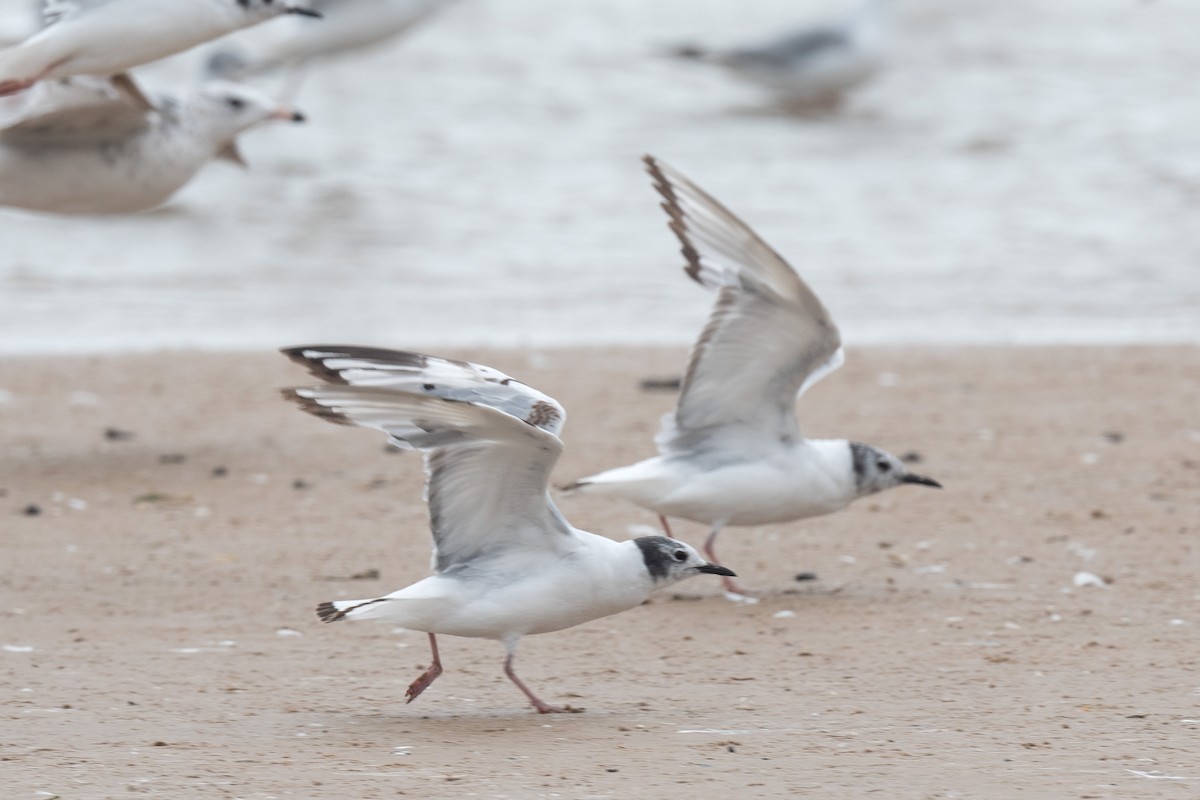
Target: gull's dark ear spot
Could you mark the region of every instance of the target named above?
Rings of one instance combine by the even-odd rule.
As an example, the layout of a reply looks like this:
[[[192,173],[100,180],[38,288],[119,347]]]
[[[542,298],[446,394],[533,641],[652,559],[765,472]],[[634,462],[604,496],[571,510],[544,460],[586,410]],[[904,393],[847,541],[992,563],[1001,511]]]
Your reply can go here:
[[[670,564],[673,557],[663,545],[661,540],[671,541],[659,536],[650,536],[648,537],[640,537],[633,540],[641,552],[644,564],[651,577],[655,580],[665,578],[670,574]]]

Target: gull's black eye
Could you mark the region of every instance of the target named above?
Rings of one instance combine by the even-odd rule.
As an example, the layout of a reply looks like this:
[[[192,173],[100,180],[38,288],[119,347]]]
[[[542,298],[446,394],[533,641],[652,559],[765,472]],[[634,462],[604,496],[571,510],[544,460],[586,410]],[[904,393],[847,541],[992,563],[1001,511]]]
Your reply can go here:
[[[240,98],[234,97],[230,97],[226,98],[227,105],[234,110],[241,110],[245,105],[245,101]]]
[[[891,463],[885,460],[881,460],[877,462],[877,468],[880,472],[885,473],[889,472],[891,469]]]
[[[688,556],[687,551],[680,549],[682,550],[677,550],[672,554],[674,559],[678,562],[683,562],[687,560]]]

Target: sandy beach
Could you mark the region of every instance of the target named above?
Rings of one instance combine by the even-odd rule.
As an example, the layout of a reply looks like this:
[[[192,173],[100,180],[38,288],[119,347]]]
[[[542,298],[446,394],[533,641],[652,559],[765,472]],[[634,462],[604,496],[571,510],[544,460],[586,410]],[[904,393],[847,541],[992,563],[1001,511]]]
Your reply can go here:
[[[848,7],[842,0],[614,0],[604,3],[474,0],[453,5],[401,43],[313,68],[298,99],[311,124],[262,129],[245,138],[250,171],[215,164],[163,208],[133,217],[59,218],[0,209],[0,720],[0,800],[106,800],[110,798],[711,798],[1119,800],[1200,797],[1200,281],[1197,4],[1129,0],[897,1],[889,67],[830,117],[790,119],[751,86],[662,54],[683,41],[732,47]],[[646,456],[672,393],[640,391],[642,378],[676,376],[713,300],[689,281],[638,159],[648,151],[679,167],[753,225],[821,295],[851,348],[846,367],[805,395],[799,411],[807,435],[855,438],[916,459],[946,489],[898,488],[828,517],[723,533],[722,559],[762,595],[755,605],[727,601],[716,579],[696,578],[627,613],[522,642],[517,670],[546,701],[586,708],[580,715],[539,716],[504,676],[499,643],[443,638],[444,675],[412,706],[403,691],[430,661],[425,635],[371,624],[321,625],[313,611],[319,601],[379,596],[427,575],[430,545],[419,458],[385,450],[382,435],[324,424],[282,401],[277,389],[309,380],[272,348],[321,340],[429,350],[490,364],[558,398],[569,411],[559,483]],[[561,509],[579,527],[620,539],[654,530],[654,515],[604,498],[565,498]],[[151,90],[191,86],[207,54],[200,49],[137,73]],[[699,545],[705,529],[679,521],[674,532]],[[282,75],[260,88],[284,92]]]
[[[854,349],[845,368],[812,390],[799,407],[808,435],[849,436],[917,457],[946,490],[896,489],[826,518],[726,533],[721,555],[764,595],[754,606],[727,602],[715,580],[696,579],[630,612],[524,642],[518,656],[522,675],[548,700],[586,707],[581,715],[539,716],[501,674],[502,647],[490,641],[444,639],[445,675],[413,705],[403,705],[403,690],[428,661],[424,636],[372,624],[322,626],[311,611],[320,600],[378,595],[426,575],[429,547],[418,458],[386,454],[380,435],[322,424],[280,401],[275,389],[307,380],[278,354],[158,354],[10,359],[0,362],[6,453],[0,468],[5,557],[0,562],[0,674],[4,688],[0,775],[6,798],[217,797],[260,798],[508,797],[1130,798],[1190,796],[1200,789],[1196,507],[1200,497],[1200,352],[1196,347]],[[674,396],[639,391],[640,378],[676,374],[683,348],[469,352],[560,399],[569,411],[560,481],[649,454],[651,435]],[[575,525],[620,539],[653,516],[602,498],[561,503]],[[682,523],[677,532],[699,544],[702,528]]]

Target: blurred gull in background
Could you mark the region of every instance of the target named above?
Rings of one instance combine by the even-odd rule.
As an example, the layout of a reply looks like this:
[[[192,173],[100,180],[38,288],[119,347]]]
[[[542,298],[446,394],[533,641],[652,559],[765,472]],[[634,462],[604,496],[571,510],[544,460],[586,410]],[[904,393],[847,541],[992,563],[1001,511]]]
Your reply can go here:
[[[675,55],[723,66],[743,78],[769,89],[785,109],[797,113],[834,109],[840,104],[846,92],[870,78],[883,67],[888,42],[889,26],[889,0],[865,0],[857,10],[844,19],[813,26],[761,44],[724,50],[689,45],[676,49]]]
[[[155,96],[152,110],[131,99],[105,79],[85,77],[41,83],[30,91],[0,102],[0,204],[63,214],[110,214],[145,210],[163,203],[213,158],[223,158],[244,165],[234,143],[238,134],[269,119],[299,121],[304,117],[250,87],[224,82],[210,82],[177,96]]]
[[[17,93],[42,80],[80,75],[118,76],[129,69],[177,53],[241,28],[284,14],[318,15],[290,0],[115,0],[47,0],[44,5],[46,27],[14,46],[0,52],[0,96]],[[129,88],[122,79],[117,85],[124,90]]]
[[[658,513],[668,536],[667,515],[712,525],[702,550],[712,563],[719,563],[713,546],[724,525],[748,526],[782,522],[834,512],[860,498],[904,483],[940,487],[935,480],[910,472],[899,458],[870,445],[844,440],[804,439],[795,414],[796,397],[844,363],[839,331],[818,297],[787,263],[748,226],[677,171],[647,155],[646,162],[670,219],[669,226],[681,243],[688,277],[719,294],[710,318],[693,348],[675,412],[665,415],[656,442],[661,455],[584,478],[564,489],[616,496]],[[747,594],[730,576],[723,578],[728,593]]]
[[[207,72],[211,77],[237,79],[286,67],[298,67],[310,61],[368,49],[388,42],[422,23],[454,0],[314,0],[309,5],[324,18],[319,24],[301,18],[239,34],[232,41],[216,46],[207,63]]]

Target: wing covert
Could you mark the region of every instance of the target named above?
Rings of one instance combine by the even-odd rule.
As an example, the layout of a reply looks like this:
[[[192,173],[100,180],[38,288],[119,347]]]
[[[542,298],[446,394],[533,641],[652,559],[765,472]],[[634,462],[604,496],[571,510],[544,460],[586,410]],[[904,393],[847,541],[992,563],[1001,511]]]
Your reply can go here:
[[[435,547],[435,567],[439,572],[462,563],[517,548],[550,550],[565,543],[572,530],[547,497],[550,473],[563,448],[558,435],[566,415],[555,400],[489,367],[413,353],[365,348],[321,345],[286,349],[284,353],[330,383],[324,386],[284,390],[284,395],[309,412],[339,423],[374,428],[386,432],[394,444],[426,453],[426,492]]]

